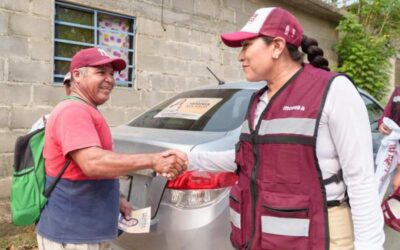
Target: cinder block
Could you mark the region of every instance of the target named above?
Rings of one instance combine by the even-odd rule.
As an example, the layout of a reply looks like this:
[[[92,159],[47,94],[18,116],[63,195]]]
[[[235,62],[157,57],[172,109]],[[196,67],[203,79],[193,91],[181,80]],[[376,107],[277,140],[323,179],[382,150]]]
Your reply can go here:
[[[43,105],[53,107],[57,105],[66,95],[65,90],[63,85],[48,84],[46,85],[34,85],[33,88],[33,104],[36,105]]]
[[[120,125],[126,122],[124,119],[125,117],[125,113],[124,108],[120,107],[121,108],[104,108],[100,107],[100,111],[106,120],[109,126],[112,127],[119,125]]]
[[[189,71],[189,66],[187,61],[173,58],[164,58],[164,63],[165,69],[163,72],[167,74],[177,75],[186,76]]]
[[[2,8],[13,11],[26,12],[30,11],[29,10],[29,0],[1,0],[0,3],[0,8]]]
[[[263,6],[259,4],[254,1],[246,1],[242,2],[244,3],[244,10],[247,14],[247,16],[248,20],[252,14],[258,9],[262,7],[265,7],[265,5]],[[275,5],[271,5],[269,6],[273,6]]]
[[[52,27],[53,23],[51,22],[50,15],[48,19],[47,19],[30,15],[23,14],[11,13],[9,21],[9,29],[10,34],[14,34],[23,36],[39,38],[46,39],[50,39],[52,34]]]
[[[118,88],[114,88],[109,101],[108,101],[112,107],[135,108],[141,107],[141,103],[140,94],[137,90],[130,88],[116,87]]]
[[[11,176],[13,172],[13,171],[14,153],[3,153],[1,154],[0,155],[0,179],[2,178]],[[1,188],[1,184],[0,186]],[[1,194],[0,196],[1,198]]]
[[[53,47],[54,45],[53,40],[49,39],[45,39],[47,40],[33,40],[31,43],[32,47],[31,51],[31,55],[32,59],[37,60],[52,62],[53,58]]]
[[[221,54],[222,52],[219,46],[213,44],[213,45],[208,46],[207,48],[205,47],[202,48],[204,54],[208,54],[209,58],[209,60],[220,63],[221,59]]]
[[[7,199],[10,197],[11,189],[11,183],[12,179],[11,177],[8,177],[0,179],[0,187],[2,187],[0,190],[0,199]],[[6,206],[5,205],[4,207],[2,203],[1,209],[5,214],[9,214],[10,212],[10,208],[9,210],[8,202]]]
[[[211,39],[208,38],[210,38],[210,34],[205,32],[192,29],[190,32],[189,41],[190,44],[199,44],[204,46],[204,44],[210,43]]]
[[[1,84],[0,99],[0,105],[6,105],[8,106],[12,104],[15,105],[26,105],[30,102],[31,88],[29,85],[7,84]]]
[[[170,40],[163,42],[163,46],[162,44],[163,49],[160,50],[160,56],[164,58],[165,57],[177,57],[178,54],[180,49],[181,44],[172,40]]]
[[[173,91],[173,86],[171,86],[169,80],[170,76],[163,74],[165,75],[162,75],[158,73],[153,73],[155,74],[149,74],[148,77],[152,85],[154,90],[166,92],[164,91]]]
[[[13,57],[21,57],[28,58],[28,38],[17,37],[11,36],[0,36],[0,55],[8,58]]]
[[[193,61],[204,61],[207,59],[203,57],[201,46],[189,44],[181,44],[179,48],[177,57],[178,57],[181,59]]]
[[[194,0],[172,0],[172,8],[178,12],[183,12],[194,13]]]
[[[234,23],[236,19],[235,18],[236,14],[235,10],[233,10],[230,8],[222,8],[224,9],[220,9],[220,16],[219,16],[221,20],[226,21],[232,23]]]
[[[204,16],[213,18],[218,16],[220,7],[219,5],[220,1],[208,0],[204,0],[200,1],[194,1],[194,10],[195,14],[203,15]]]
[[[14,147],[17,137],[22,135],[25,134],[23,131],[11,131],[7,130],[5,131],[0,131],[0,142],[1,140],[0,147],[0,154],[9,153],[13,153],[14,151]]]
[[[156,38],[145,35],[140,35],[138,36],[137,37],[137,49],[135,50],[139,51],[144,54],[153,56],[156,55],[161,55],[160,50],[166,50],[165,45],[164,47],[165,42],[164,41],[160,41],[160,38]]]
[[[231,66],[223,66],[222,69],[223,74],[223,78],[228,82],[236,82],[243,81],[243,79],[240,74],[241,70],[242,71],[239,67]]]
[[[243,10],[243,0],[224,0],[224,6],[228,7],[232,9],[238,10],[239,11]]]
[[[137,19],[138,35],[145,35],[157,37],[161,37],[164,36],[164,31],[159,21],[155,21],[142,17],[138,17]]]
[[[23,82],[27,82],[50,83],[52,74],[52,64],[48,62],[47,63],[39,61],[30,61],[10,59],[9,62],[9,71],[8,78],[10,81]]]
[[[201,76],[205,77],[209,75],[209,73],[206,67],[208,66],[206,63],[202,62],[197,62],[193,61],[189,63],[189,71],[191,76]]]
[[[5,75],[5,59],[0,58],[0,81],[5,80],[6,76]]]
[[[0,107],[0,128],[4,128],[9,126],[10,114],[10,107]]]
[[[140,91],[146,90],[144,91],[150,91],[152,88],[151,82],[148,77],[148,75],[147,73],[142,71],[143,72],[138,72],[137,76],[136,77],[136,90],[138,90],[140,95]]]
[[[4,11],[0,10],[0,34],[7,34],[8,32],[8,13]]]
[[[239,67],[240,65],[239,60],[238,62],[238,58],[240,51],[241,50],[226,50],[222,52],[222,64],[225,65],[234,65]]]
[[[189,42],[190,32],[191,31],[189,28],[175,27],[174,27],[167,30],[167,37],[172,40],[178,42],[184,43],[188,43]]]
[[[163,72],[166,65],[164,65],[164,63],[165,59],[161,58],[160,56],[146,55],[142,54],[139,52],[138,51],[137,58],[137,66],[138,70],[154,72]]]
[[[151,92],[143,91],[142,96],[143,104],[146,110],[151,107],[155,106],[155,105],[160,103],[168,98],[168,94],[167,93],[152,91]]]
[[[46,17],[50,17],[54,10],[53,5],[54,4],[53,1],[49,0],[31,0],[31,12],[37,15],[45,16]]]
[[[253,13],[249,14],[243,11],[238,10],[237,12],[236,10],[235,21],[235,25],[238,26],[234,29],[226,31],[222,31],[225,32],[229,32],[236,31],[244,26],[247,22]]]
[[[34,123],[43,116],[43,115],[48,114],[51,112],[51,108],[30,108],[18,106],[16,106],[11,108],[11,122],[10,127],[13,129],[27,129],[29,130]]]

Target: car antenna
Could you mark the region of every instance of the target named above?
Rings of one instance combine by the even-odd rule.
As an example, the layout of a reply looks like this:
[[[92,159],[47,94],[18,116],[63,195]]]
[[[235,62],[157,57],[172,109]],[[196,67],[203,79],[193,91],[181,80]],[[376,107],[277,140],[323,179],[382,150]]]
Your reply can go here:
[[[224,85],[225,83],[225,82],[219,79],[212,71],[208,66],[206,66],[207,70],[217,79],[218,83],[218,85]]]

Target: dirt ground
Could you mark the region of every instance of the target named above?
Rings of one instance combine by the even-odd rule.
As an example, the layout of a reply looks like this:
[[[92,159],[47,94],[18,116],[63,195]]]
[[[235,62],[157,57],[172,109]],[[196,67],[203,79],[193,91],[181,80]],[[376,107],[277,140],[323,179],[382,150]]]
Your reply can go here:
[[[11,224],[11,220],[9,204],[8,200],[0,200],[0,250],[37,250],[36,236],[34,230],[34,226],[19,227]]]

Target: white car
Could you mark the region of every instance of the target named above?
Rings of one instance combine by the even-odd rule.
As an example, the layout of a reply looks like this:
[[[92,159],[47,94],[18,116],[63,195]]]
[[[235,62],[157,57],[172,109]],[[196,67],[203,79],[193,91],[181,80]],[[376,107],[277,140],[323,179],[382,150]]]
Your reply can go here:
[[[237,178],[234,173],[218,172],[186,172],[173,182],[169,182],[164,191],[164,184],[162,178],[153,178],[151,171],[139,171],[121,180],[121,188],[135,208],[143,208],[147,206],[152,206],[152,219],[150,233],[142,234],[122,234],[113,244],[113,249],[129,249],[214,250],[233,249],[230,240],[230,224],[228,204],[230,187],[235,183]],[[126,124],[112,129],[116,152],[132,153],[156,152],[171,148],[176,148],[185,152],[194,151],[220,151],[232,149],[238,140],[242,123],[244,119],[250,99],[254,92],[263,87],[266,83],[237,83],[202,87],[194,90],[186,91],[150,109]],[[375,154],[380,143],[380,136],[377,130],[377,120],[384,111],[377,101],[364,92],[360,91],[369,113],[374,141]]]

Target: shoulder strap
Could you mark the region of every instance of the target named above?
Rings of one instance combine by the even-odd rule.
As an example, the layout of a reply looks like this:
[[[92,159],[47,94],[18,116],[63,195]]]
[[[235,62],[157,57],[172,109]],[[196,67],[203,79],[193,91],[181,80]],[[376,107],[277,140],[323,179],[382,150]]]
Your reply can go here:
[[[63,167],[56,177],[56,178],[46,190],[45,189],[44,196],[48,198],[61,178],[61,177],[64,173],[71,161],[71,159],[67,159]]]
[[[323,180],[323,183],[325,186],[330,184],[333,183],[338,183],[342,181],[343,181],[343,173],[341,168],[337,173],[328,178]]]

